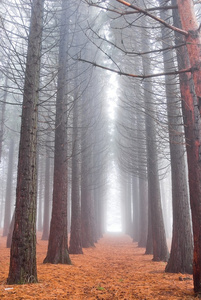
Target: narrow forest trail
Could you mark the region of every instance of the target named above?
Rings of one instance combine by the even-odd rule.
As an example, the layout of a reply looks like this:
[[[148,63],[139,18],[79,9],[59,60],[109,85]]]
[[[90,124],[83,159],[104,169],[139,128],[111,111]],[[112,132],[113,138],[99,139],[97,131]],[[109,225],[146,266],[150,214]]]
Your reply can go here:
[[[152,262],[152,256],[144,255],[144,249],[137,247],[137,244],[133,243],[130,237],[119,234],[107,234],[98,242],[94,248],[84,249],[84,255],[71,255],[72,265],[58,265],[42,264],[43,260],[46,254],[47,246],[47,241],[40,241],[40,235],[39,233],[37,249],[38,275],[39,283],[35,284],[16,286],[10,286],[6,285],[6,279],[8,274],[9,262],[9,249],[5,248],[6,238],[0,237],[0,299],[73,299],[77,300],[82,299],[149,299],[196,299],[193,295],[193,287],[192,276],[184,274],[170,274],[164,273],[165,263],[161,262]],[[181,281],[180,277],[190,279]]]

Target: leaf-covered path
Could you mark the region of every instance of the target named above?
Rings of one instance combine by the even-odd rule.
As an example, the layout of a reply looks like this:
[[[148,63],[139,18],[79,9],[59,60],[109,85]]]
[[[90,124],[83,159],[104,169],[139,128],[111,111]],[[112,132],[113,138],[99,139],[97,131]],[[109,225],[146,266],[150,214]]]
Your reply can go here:
[[[170,274],[164,273],[165,263],[161,262],[152,262],[152,256],[144,255],[144,249],[140,248],[127,236],[119,234],[112,235],[110,234],[105,235],[94,248],[84,249],[84,255],[71,255],[72,265],[58,265],[42,264],[43,260],[46,254],[47,242],[41,241],[39,233],[37,249],[38,273],[39,283],[19,286],[10,286],[6,285],[6,279],[8,274],[9,262],[9,250],[5,248],[5,238],[0,237],[0,299],[36,299],[40,300],[51,299],[72,299],[76,300],[85,299],[111,299],[109,300],[122,299],[194,299],[192,276],[185,274]]]

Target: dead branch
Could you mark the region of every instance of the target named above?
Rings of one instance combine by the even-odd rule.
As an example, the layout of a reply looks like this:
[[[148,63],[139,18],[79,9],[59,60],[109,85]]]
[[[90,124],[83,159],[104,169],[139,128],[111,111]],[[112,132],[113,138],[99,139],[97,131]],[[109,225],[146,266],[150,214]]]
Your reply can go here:
[[[191,72],[194,70],[191,68],[189,68],[181,70],[177,70],[170,72],[164,72],[153,74],[142,75],[132,74],[116,70],[113,69],[102,65],[97,64],[96,62],[92,62],[81,58],[77,58],[77,60],[83,62],[88,63],[96,67],[118,74],[122,76],[125,76],[135,78],[145,79],[154,77],[158,77],[168,75],[177,75],[182,73]]]
[[[138,7],[123,0],[115,0],[118,2],[124,5],[133,9],[137,10],[138,12],[150,17],[151,18],[159,22],[165,26],[173,30],[174,31],[178,32],[186,36],[190,35],[189,34],[188,31],[186,31],[171,25],[167,23],[163,20],[151,14],[146,10]]]

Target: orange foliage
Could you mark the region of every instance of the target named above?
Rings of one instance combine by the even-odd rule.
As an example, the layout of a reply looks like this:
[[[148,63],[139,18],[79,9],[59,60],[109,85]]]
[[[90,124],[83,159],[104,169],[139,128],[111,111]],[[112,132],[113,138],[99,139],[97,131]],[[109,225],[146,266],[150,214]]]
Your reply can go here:
[[[47,242],[41,241],[39,233],[37,249],[38,275],[39,283],[35,284],[17,285],[6,285],[6,279],[8,274],[9,264],[9,249],[5,248],[6,238],[0,238],[0,299],[35,299],[39,300],[54,299],[72,299],[76,300],[85,299],[108,299],[112,300],[121,299],[163,299],[167,300],[176,299],[195,299],[193,295],[193,285],[192,276],[185,274],[174,274],[164,273],[165,263],[152,261],[152,256],[148,255],[144,255],[144,249],[140,248],[127,236],[119,234],[112,235],[110,234],[105,235],[94,248],[84,249],[84,255],[71,255],[72,265],[60,265],[42,264],[43,260],[46,254],[47,246]]]

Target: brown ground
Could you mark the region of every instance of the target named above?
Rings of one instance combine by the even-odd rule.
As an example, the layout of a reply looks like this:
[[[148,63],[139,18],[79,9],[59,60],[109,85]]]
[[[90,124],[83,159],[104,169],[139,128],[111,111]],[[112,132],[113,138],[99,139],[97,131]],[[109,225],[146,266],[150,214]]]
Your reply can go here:
[[[71,255],[72,265],[59,265],[43,264],[42,262],[46,254],[47,242],[41,241],[39,233],[37,250],[38,270],[38,275],[39,283],[35,284],[17,285],[10,286],[6,285],[6,279],[8,274],[9,262],[9,250],[5,248],[5,238],[0,237],[0,299],[58,299],[73,299],[77,300],[84,299],[108,299],[112,300],[123,299],[164,299],[168,300],[175,299],[195,299],[193,295],[193,287],[192,276],[184,274],[172,274],[164,273],[165,262],[152,262],[152,256],[144,256],[144,249],[140,248],[127,236],[119,234],[112,235],[110,234],[105,235],[93,249],[84,249],[84,255]],[[189,278],[186,280],[180,280],[185,278]]]

